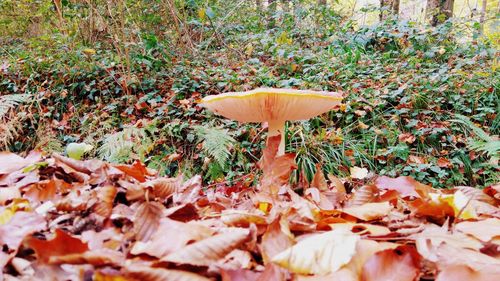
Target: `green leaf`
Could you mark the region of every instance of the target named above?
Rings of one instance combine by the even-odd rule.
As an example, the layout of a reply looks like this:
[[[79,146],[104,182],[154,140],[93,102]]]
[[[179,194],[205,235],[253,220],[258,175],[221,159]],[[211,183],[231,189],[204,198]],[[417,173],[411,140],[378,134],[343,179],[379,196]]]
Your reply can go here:
[[[76,160],[80,160],[82,158],[83,154],[92,150],[94,146],[84,143],[71,143],[67,145],[66,150],[66,154],[71,158]]]

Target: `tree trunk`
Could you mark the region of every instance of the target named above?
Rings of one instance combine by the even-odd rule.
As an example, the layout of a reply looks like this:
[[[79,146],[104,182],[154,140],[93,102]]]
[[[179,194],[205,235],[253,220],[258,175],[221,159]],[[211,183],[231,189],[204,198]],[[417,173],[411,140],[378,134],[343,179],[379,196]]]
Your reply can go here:
[[[388,18],[389,15],[396,15],[396,17],[399,13],[400,0],[380,0],[380,9],[379,20],[382,21]]]
[[[427,0],[426,16],[429,20],[431,25],[434,26],[444,22],[453,16],[453,12],[454,0]]]
[[[486,19],[487,5],[487,0],[482,0],[482,6],[480,16],[480,30],[481,34],[484,33],[484,24]]]

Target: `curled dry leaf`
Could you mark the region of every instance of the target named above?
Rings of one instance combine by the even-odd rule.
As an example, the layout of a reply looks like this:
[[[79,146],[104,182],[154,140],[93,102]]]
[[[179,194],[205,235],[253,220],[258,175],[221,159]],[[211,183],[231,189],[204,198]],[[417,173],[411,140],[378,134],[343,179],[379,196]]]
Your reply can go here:
[[[273,257],[291,247],[294,242],[293,235],[290,231],[287,220],[283,216],[279,216],[270,224],[268,226],[265,233],[262,236],[262,241],[260,245],[260,250],[262,254],[263,258],[265,264],[269,263]]]
[[[374,200],[378,193],[378,191],[376,187],[372,185],[365,185],[358,189],[357,189],[347,203],[347,206],[358,206],[374,201]]]
[[[389,202],[382,202],[378,203],[366,203],[362,205],[356,206],[347,207],[342,210],[343,212],[359,219],[366,221],[372,220],[379,219],[388,215],[393,209]]]
[[[274,194],[278,193],[279,188],[287,183],[293,170],[297,168],[295,161],[295,154],[291,153],[279,156],[277,156],[278,149],[280,142],[280,135],[269,137],[268,140],[267,145],[263,152],[263,157],[259,163],[259,165],[263,170],[263,175],[261,181],[261,186],[264,191]]]
[[[396,248],[384,250],[376,253],[365,262],[362,272],[362,280],[371,281],[385,281],[389,280],[408,281],[416,280],[419,274],[420,262],[420,256],[412,246],[400,246]]]
[[[164,200],[170,197],[180,188],[181,178],[157,178],[157,179],[146,181],[140,185],[144,188],[151,188],[151,195],[157,198]]]
[[[125,271],[124,276],[128,278],[132,278],[133,280],[150,281],[211,281],[211,279],[189,272],[179,270],[175,270],[159,268],[154,268],[143,266],[137,266],[133,265],[128,267]]]
[[[94,206],[94,211],[98,214],[107,218],[111,215],[113,208],[113,204],[115,197],[117,193],[117,188],[114,186],[108,185],[99,189],[98,192],[97,197],[99,201]]]
[[[328,191],[328,185],[324,176],[321,165],[319,162],[316,166],[316,170],[315,174],[311,183],[311,187],[314,187],[321,191]]]
[[[28,247],[32,248],[35,252],[39,261],[43,263],[47,263],[52,257],[83,253],[89,249],[87,243],[83,243],[81,240],[70,235],[60,229],[55,229],[55,235],[52,239],[48,240],[42,240],[32,237],[28,238],[25,242]]]
[[[127,175],[133,178],[142,183],[146,181],[146,176],[150,175],[149,174],[147,169],[144,164],[143,165],[140,161],[136,161],[131,165],[115,165],[114,167],[118,169]]]
[[[133,219],[134,225],[134,232],[136,235],[136,239],[140,241],[144,241],[149,240],[151,236],[155,233],[159,226],[161,217],[163,216],[163,211],[166,209],[163,205],[157,202],[143,202],[137,209]]]
[[[294,273],[305,274],[316,274],[325,275],[334,272],[344,265],[348,263],[354,255],[356,250],[356,245],[359,240],[359,236],[344,229],[338,229],[319,234],[315,234],[303,239],[293,246],[273,257],[272,261]]]
[[[242,243],[247,240],[249,233],[248,229],[232,228],[227,231],[205,239],[186,246],[171,254],[163,258],[162,261],[174,262],[174,263],[195,265],[200,266],[208,266],[217,261],[223,258]]]

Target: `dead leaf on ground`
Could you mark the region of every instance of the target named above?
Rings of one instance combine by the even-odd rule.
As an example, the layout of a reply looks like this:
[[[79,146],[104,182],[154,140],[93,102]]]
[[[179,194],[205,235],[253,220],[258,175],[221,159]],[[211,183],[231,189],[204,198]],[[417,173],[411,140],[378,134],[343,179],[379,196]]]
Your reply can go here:
[[[236,228],[232,228],[224,232],[188,245],[172,253],[161,259],[163,261],[174,262],[174,263],[195,265],[200,266],[207,266],[223,258],[248,238],[249,232],[247,229]]]
[[[62,256],[72,254],[77,254],[82,253],[88,250],[88,246],[87,243],[83,243],[80,239],[74,237],[68,234],[64,231],[60,229],[56,229],[55,234],[53,238],[49,240],[41,240],[33,237],[29,237],[25,242],[28,247],[32,248],[35,252],[39,261],[43,263],[48,263],[51,257]]]
[[[319,234],[315,234],[303,239],[293,246],[272,258],[272,261],[294,273],[305,274],[316,274],[325,275],[334,272],[344,265],[348,263],[355,254],[356,244],[359,240],[359,236],[344,229],[338,229]]]

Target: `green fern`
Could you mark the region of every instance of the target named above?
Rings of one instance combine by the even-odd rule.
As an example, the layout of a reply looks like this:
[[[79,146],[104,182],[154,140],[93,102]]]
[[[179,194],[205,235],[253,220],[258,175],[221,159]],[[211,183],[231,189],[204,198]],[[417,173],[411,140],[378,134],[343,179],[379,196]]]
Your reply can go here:
[[[469,149],[479,152],[484,153],[488,156],[493,158],[498,158],[500,153],[500,140],[496,139],[492,137],[486,132],[480,128],[475,125],[468,117],[462,115],[456,114],[456,119],[449,120],[452,122],[458,123],[463,125],[474,133],[474,134],[478,139],[470,139],[467,145]]]
[[[6,95],[0,96],[0,119],[1,119],[6,115],[9,110],[20,104],[28,101],[30,97],[28,94],[12,94],[10,95]]]
[[[231,155],[230,150],[236,141],[230,136],[226,130],[215,128],[208,128],[197,126],[194,130],[198,140],[203,142],[203,149],[207,154],[211,158],[215,160],[223,169],[228,165],[227,161],[228,161]]]
[[[126,162],[135,156],[144,162],[145,157],[153,148],[154,144],[153,135],[157,130],[154,124],[149,126],[140,128],[136,127],[125,127],[122,131],[106,135],[102,140],[102,144],[98,149],[98,153],[101,158],[111,162],[120,163]]]

